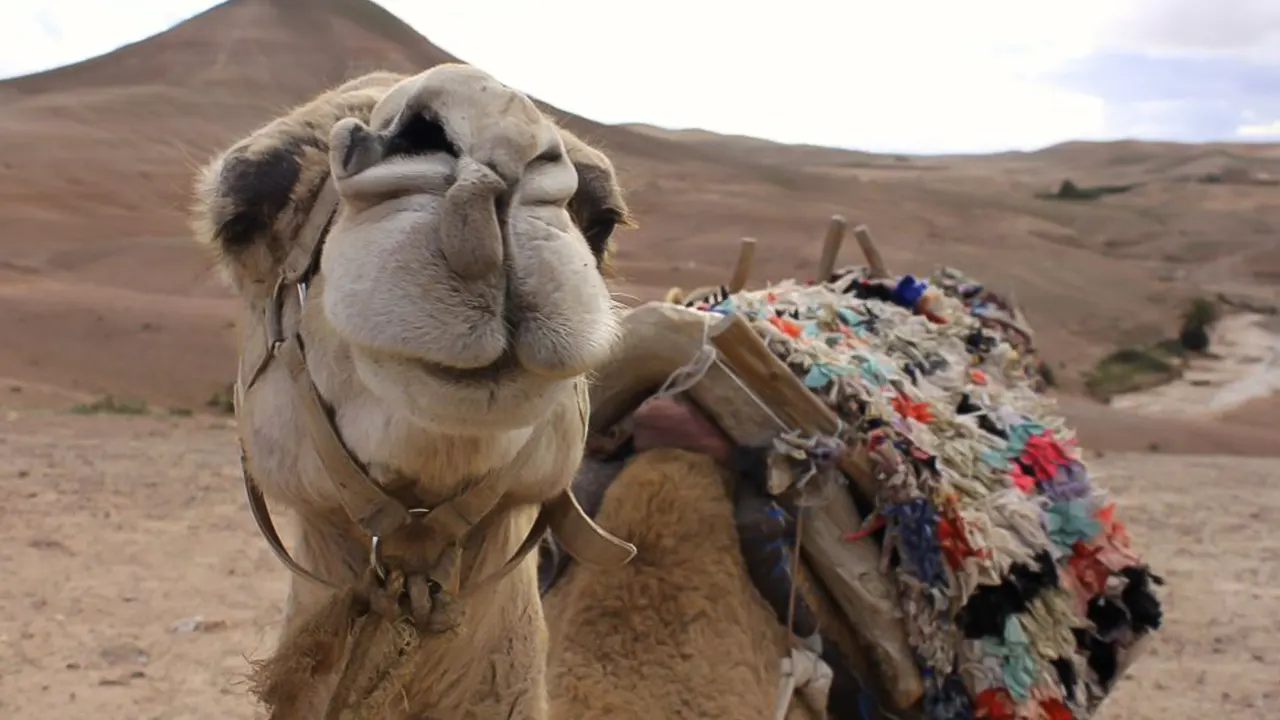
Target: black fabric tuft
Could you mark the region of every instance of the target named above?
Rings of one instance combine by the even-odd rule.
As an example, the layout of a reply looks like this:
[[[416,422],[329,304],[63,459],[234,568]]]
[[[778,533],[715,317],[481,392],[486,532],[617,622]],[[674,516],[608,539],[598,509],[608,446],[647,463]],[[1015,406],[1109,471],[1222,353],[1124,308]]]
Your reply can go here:
[[[966,346],[971,353],[979,355],[984,355],[992,351],[997,343],[997,338],[986,334],[980,329],[974,329],[966,339]]]
[[[734,498],[745,492],[756,494],[767,494],[768,468],[768,459],[771,448],[767,446],[760,447],[737,445],[730,449],[727,461],[728,468],[734,478]]]
[[[1119,628],[1129,624],[1129,616],[1125,608],[1113,600],[1101,594],[1089,600],[1087,616],[1097,629],[1098,635],[1107,636]]]
[[[1050,661],[1055,670],[1064,689],[1064,694],[1068,701],[1074,703],[1077,697],[1077,689],[1078,679],[1074,663],[1069,658],[1055,658]]]
[[[1045,551],[1036,555],[1034,568],[1018,563],[1012,564],[1009,575],[1000,585],[981,585],[961,610],[956,620],[967,637],[973,639],[991,636],[999,637],[1003,632],[1008,617],[1012,614],[1026,611],[1029,604],[1044,588],[1056,586],[1058,581],[1057,570],[1049,553]]]
[[[1088,630],[1076,628],[1073,632],[1076,638],[1077,646],[1087,657],[1087,664],[1097,678],[1099,683],[1104,689],[1109,688],[1118,670],[1118,658],[1115,643],[1103,640]]]
[[[1160,628],[1162,621],[1162,610],[1160,602],[1155,596],[1151,587],[1152,583],[1163,585],[1163,579],[1150,573],[1146,566],[1126,567],[1119,572],[1129,581],[1122,592],[1121,599],[1128,611],[1130,618],[1130,626],[1137,634]]]

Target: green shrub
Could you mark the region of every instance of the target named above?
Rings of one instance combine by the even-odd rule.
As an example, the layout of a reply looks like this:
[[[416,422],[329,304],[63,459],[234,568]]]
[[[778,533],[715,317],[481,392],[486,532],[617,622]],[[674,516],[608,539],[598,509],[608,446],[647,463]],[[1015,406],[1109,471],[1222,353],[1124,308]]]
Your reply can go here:
[[[1099,361],[1092,371],[1087,374],[1085,381],[1086,388],[1091,395],[1099,399],[1108,400],[1115,395],[1138,391],[1164,384],[1178,378],[1181,372],[1176,355],[1170,354],[1159,346],[1133,346],[1119,349]]]
[[[1052,193],[1037,193],[1036,197],[1040,199],[1053,200],[1095,200],[1108,195],[1125,193],[1138,186],[1138,184],[1120,185],[1079,186],[1069,179],[1062,181],[1057,191]]]
[[[128,399],[118,400],[112,395],[108,394],[98,399],[88,403],[78,404],[71,408],[72,412],[78,414],[108,414],[131,415],[142,415],[148,412],[147,402],[137,399]]]
[[[1203,352],[1209,349],[1210,341],[1209,331],[1220,318],[1220,308],[1214,301],[1198,296],[1189,303],[1182,316],[1182,325],[1179,332],[1178,341],[1185,349],[1194,352]]]
[[[215,391],[205,403],[207,407],[219,413],[226,414],[234,414],[234,384],[229,382],[226,386]]]
[[[1038,373],[1040,377],[1044,382],[1045,386],[1052,388],[1057,386],[1056,374],[1052,367],[1046,362],[1042,360],[1038,366]]]

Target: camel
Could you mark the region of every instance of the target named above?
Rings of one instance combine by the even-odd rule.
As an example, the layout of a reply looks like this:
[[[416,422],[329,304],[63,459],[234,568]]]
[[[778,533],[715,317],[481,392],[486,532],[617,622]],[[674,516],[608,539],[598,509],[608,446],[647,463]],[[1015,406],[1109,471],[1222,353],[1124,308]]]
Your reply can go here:
[[[250,508],[272,549],[294,574],[278,650],[255,674],[255,690],[275,718],[408,717],[490,718],[603,717],[771,717],[781,658],[789,648],[786,630],[749,579],[740,554],[724,464],[680,449],[647,453],[616,478],[599,514],[600,523],[640,543],[641,566],[619,572],[636,549],[599,529],[567,491],[586,443],[585,377],[616,357],[619,326],[605,283],[613,230],[630,219],[607,156],[553,123],[523,96],[471,67],[446,64],[414,77],[376,72],[342,84],[255,131],[216,157],[198,176],[192,228],[211,251],[242,304],[242,359],[235,395]],[[665,591],[618,616],[632,630],[617,648],[589,646],[606,609],[579,584],[587,571],[635,588],[658,582]],[[532,549],[547,526],[577,563],[543,610]],[[684,619],[690,610],[703,620],[677,642],[666,642],[645,623]],[[266,508],[267,500],[291,510],[297,529],[287,551]],[[822,718],[822,712],[795,702],[787,718]],[[680,510],[671,523],[654,525],[651,509]],[[626,667],[642,657],[649,667]]]
[[[585,376],[607,359],[619,335],[615,309],[604,279],[612,232],[629,217],[609,159],[554,123],[525,96],[471,66],[449,64],[409,77],[380,71],[346,82],[254,131],[212,160],[197,176],[192,226],[241,300],[242,349],[236,408],[250,508],[274,551],[294,573],[279,648],[257,671],[255,690],[276,718],[427,717],[541,719],[548,717],[546,678],[547,637],[532,551],[548,526],[578,559],[605,565],[625,564],[635,549],[595,527],[566,491],[582,456],[587,420]],[[286,551],[266,508],[267,499],[292,511],[297,529]]]

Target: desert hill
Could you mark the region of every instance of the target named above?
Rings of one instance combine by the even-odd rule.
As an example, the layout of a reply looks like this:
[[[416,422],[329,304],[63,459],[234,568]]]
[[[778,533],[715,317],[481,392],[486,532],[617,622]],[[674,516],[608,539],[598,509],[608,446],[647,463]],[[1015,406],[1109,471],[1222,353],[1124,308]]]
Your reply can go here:
[[[1172,332],[1180,304],[1194,295],[1226,290],[1273,302],[1280,298],[1280,188],[1250,179],[1280,176],[1280,146],[1147,143],[1067,143],[1035,152],[977,156],[909,157],[787,145],[697,131],[671,131],[637,125],[607,126],[552,108],[565,124],[613,154],[642,227],[620,235],[621,291],[648,298],[671,286],[722,282],[739,236],[759,237],[755,282],[807,275],[816,263],[818,237],[833,212],[870,225],[893,267],[927,273],[937,263],[956,265],[1019,297],[1067,391],[1077,387],[1080,371],[1123,342],[1155,340]],[[0,362],[0,375],[15,385],[143,397],[157,404],[197,408],[232,375],[234,366],[233,303],[185,232],[185,212],[192,173],[212,153],[286,108],[349,77],[377,68],[413,72],[455,58],[369,0],[231,0],[154,37],[77,64],[0,83]],[[1128,192],[1085,202],[1037,199],[1067,177],[1082,186],[1134,184]],[[1195,425],[1174,434],[1211,446],[1216,433],[1231,433],[1243,447],[1274,442],[1264,430],[1216,430]],[[1092,405],[1080,415],[1110,429],[1129,420]]]

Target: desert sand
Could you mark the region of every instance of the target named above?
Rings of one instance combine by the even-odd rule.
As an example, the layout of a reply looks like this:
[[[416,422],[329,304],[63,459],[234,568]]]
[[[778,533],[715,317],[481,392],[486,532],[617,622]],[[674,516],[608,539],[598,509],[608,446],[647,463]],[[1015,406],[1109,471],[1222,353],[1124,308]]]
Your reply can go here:
[[[188,236],[184,220],[193,170],[215,151],[290,106],[344,79],[378,67],[412,73],[454,57],[366,0],[232,0],[159,35],[76,65],[0,83],[0,470],[0,717],[22,720],[87,717],[115,720],[255,717],[244,683],[248,660],[271,648],[288,578],[257,535],[240,493],[231,418],[206,413],[206,402],[228,384],[236,367],[235,303]],[[989,156],[888,156],[638,125],[606,126],[551,108],[566,125],[613,155],[641,227],[619,233],[617,294],[633,301],[658,297],[667,287],[722,283],[740,236],[760,240],[752,285],[810,275],[816,265],[823,228],[832,213],[869,226],[894,270],[923,274],[948,263],[1019,299],[1037,332],[1037,345],[1059,378],[1058,401],[1123,505],[1140,548],[1167,580],[1167,628],[1103,713],[1108,718],[1280,717],[1274,666],[1280,659],[1280,535],[1280,402],[1274,394],[1275,357],[1255,318],[1228,318],[1215,341],[1226,360],[1197,370],[1184,383],[1109,407],[1082,396],[1083,372],[1116,347],[1172,336],[1186,300],[1225,294],[1274,320],[1280,293],[1280,187],[1250,182],[1250,173],[1280,174],[1280,145],[1138,143],[1075,143]],[[1040,199],[1068,177],[1080,186],[1133,184],[1128,192],[1086,202]],[[146,415],[73,413],[109,395]],[[857,262],[851,242],[841,262]]]
[[[0,552],[0,716],[14,720],[92,717],[101,720],[246,720],[257,716],[245,686],[249,658],[264,656],[273,644],[289,578],[255,530],[241,491],[233,432],[227,420],[207,417],[69,417],[55,410],[8,410],[0,413]],[[1113,491],[1142,553],[1165,578],[1166,627],[1104,709],[1103,720],[1189,720],[1218,715],[1235,719],[1278,717],[1280,700],[1274,669],[1280,654],[1280,538],[1273,529],[1280,520],[1280,493],[1274,491],[1280,460],[1217,456],[1111,454],[1090,463],[1100,482]]]

